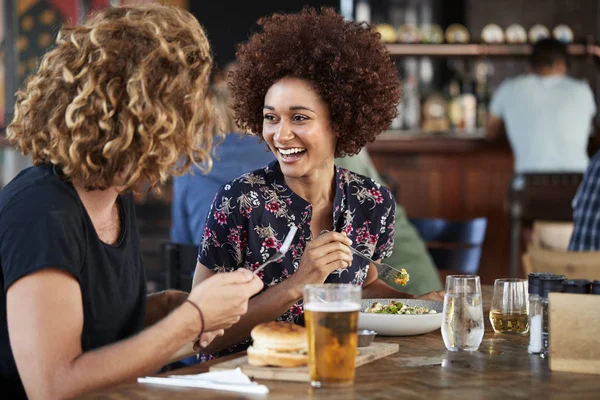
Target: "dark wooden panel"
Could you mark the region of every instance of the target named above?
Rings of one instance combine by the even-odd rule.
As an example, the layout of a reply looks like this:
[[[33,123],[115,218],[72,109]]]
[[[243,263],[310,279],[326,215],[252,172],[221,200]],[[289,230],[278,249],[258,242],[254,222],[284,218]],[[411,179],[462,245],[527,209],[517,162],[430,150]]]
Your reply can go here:
[[[371,157],[379,172],[393,177],[397,180],[399,191],[398,202],[403,206],[410,217],[437,217],[453,219],[464,219],[482,216],[488,218],[488,227],[483,249],[480,272],[483,282],[492,284],[494,279],[508,276],[509,244],[509,221],[505,212],[505,203],[513,171],[513,160],[510,149],[506,142],[491,143],[483,141],[452,147],[456,140],[447,139],[446,152],[441,152],[444,147],[443,139],[438,139],[436,146],[430,148],[431,152],[421,150],[418,155],[412,152],[404,153],[401,148],[415,149],[423,144],[399,140],[394,144],[386,140],[386,147],[376,143],[369,147]],[[389,152],[389,148],[394,148],[396,152]]]

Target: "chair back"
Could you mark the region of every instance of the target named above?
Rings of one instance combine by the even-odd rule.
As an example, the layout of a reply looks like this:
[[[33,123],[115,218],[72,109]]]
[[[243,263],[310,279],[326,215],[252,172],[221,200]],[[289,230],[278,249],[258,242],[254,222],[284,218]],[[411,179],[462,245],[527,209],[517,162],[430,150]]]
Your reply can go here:
[[[467,220],[455,221],[437,218],[411,218],[410,220],[426,243],[430,254],[438,270],[449,270],[467,274],[477,274],[487,225],[487,218],[481,217]]]
[[[529,246],[533,246],[545,249],[547,249],[567,251],[574,227],[573,222],[540,221],[534,221],[533,225],[533,229]]]
[[[193,276],[197,262],[198,246],[186,244],[174,243],[163,243],[161,246],[161,269],[165,275],[165,285],[167,289],[175,289],[189,292],[192,287]]]
[[[521,175],[524,182],[522,190],[511,190],[511,200],[520,205],[521,210],[521,218],[524,223],[531,223],[535,220],[572,221],[572,210],[571,203],[583,178],[583,173],[558,173],[529,173]]]
[[[600,280],[600,252],[573,252],[543,249],[537,247],[531,246],[526,254],[523,255],[522,259],[526,274],[534,272],[546,272],[560,275],[564,275],[569,279],[577,279]]]

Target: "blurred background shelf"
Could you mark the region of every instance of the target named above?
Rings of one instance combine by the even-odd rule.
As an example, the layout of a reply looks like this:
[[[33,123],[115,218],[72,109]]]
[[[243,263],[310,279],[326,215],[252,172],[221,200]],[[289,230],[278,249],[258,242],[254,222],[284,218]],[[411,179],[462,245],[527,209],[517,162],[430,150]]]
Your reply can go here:
[[[528,44],[387,44],[386,46],[392,56],[433,56],[437,57],[458,56],[527,56],[531,54],[532,46]],[[594,55],[600,58],[600,46],[595,45],[575,44],[570,44],[568,48],[569,53],[574,56]]]

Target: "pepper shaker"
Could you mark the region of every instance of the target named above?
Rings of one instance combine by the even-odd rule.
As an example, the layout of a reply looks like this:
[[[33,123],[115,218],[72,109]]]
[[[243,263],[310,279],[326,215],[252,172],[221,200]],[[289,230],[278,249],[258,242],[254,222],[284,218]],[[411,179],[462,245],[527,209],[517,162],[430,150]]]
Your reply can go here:
[[[542,297],[541,302],[543,316],[542,321],[542,353],[547,358],[549,350],[549,305],[548,294],[552,292],[561,292],[563,287],[563,283],[566,279],[566,277],[562,275],[549,275],[541,278],[540,282],[541,282]]]

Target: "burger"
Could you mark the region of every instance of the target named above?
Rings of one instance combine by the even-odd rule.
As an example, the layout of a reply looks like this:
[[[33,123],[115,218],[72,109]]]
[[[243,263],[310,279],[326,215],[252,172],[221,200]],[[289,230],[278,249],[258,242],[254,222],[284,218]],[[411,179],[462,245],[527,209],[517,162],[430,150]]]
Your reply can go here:
[[[253,366],[297,367],[306,365],[308,361],[307,348],[307,336],[306,329],[301,326],[289,323],[279,322],[268,322],[256,326],[251,332],[251,336],[254,344],[247,349],[248,363]]]

